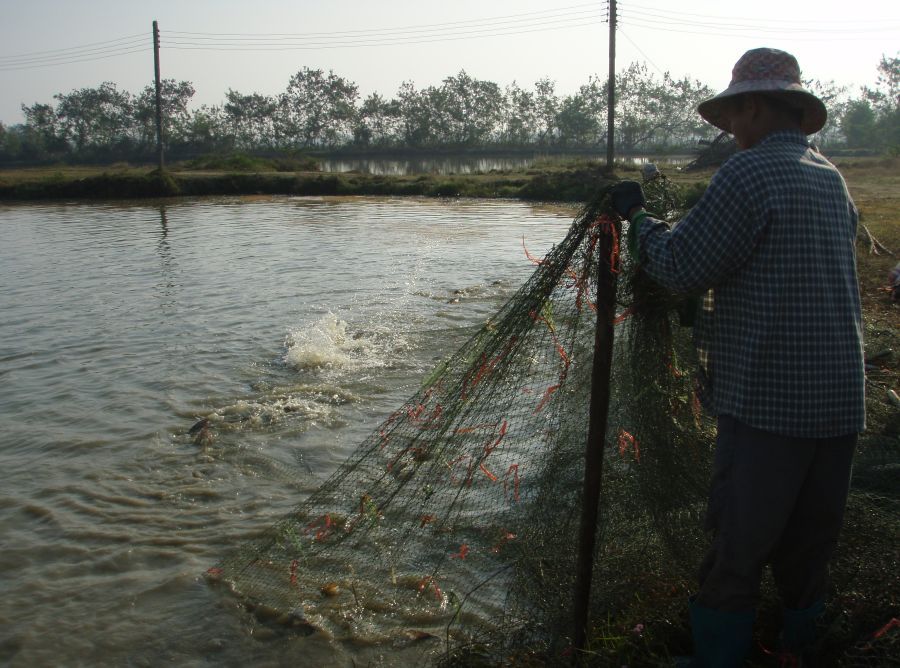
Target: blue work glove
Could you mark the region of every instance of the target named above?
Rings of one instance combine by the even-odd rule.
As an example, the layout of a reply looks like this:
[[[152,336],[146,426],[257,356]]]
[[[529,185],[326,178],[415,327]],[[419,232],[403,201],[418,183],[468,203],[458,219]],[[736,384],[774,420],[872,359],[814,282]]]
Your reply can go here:
[[[612,188],[610,192],[611,200],[613,207],[622,219],[628,219],[628,214],[633,208],[645,206],[646,202],[642,188],[640,184],[634,181],[621,181]]]

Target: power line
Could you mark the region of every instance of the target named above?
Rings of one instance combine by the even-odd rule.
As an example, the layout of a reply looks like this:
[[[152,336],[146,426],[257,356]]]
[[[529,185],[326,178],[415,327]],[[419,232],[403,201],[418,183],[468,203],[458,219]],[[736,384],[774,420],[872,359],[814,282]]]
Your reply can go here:
[[[589,25],[596,25],[598,20],[605,20],[606,14],[592,12],[579,12],[572,14],[557,14],[536,18],[524,19],[480,25],[473,25],[441,32],[434,28],[423,31],[401,30],[390,32],[381,31],[330,33],[312,33],[304,35],[269,37],[255,37],[237,36],[228,38],[199,36],[188,38],[179,32],[174,38],[167,37],[165,43],[175,48],[193,47],[197,49],[246,50],[259,47],[277,49],[306,48],[325,48],[394,45],[409,43],[421,43],[474,37],[498,36]]]
[[[627,39],[632,46],[640,53],[641,53],[648,62],[664,77],[666,76],[666,73],[662,71],[650,57],[639,47],[637,43],[633,40],[622,30],[620,26],[617,26],[617,32]]]
[[[78,51],[92,47],[108,45],[110,46],[127,40],[131,40],[135,38],[144,36],[142,32],[138,34],[129,35],[110,40],[90,43],[78,46],[70,47],[66,48],[32,52],[9,56],[0,56],[0,61],[12,59],[27,58],[33,56],[40,56],[46,54],[58,54],[64,52],[69,52]]]
[[[255,38],[283,37],[288,38],[362,36],[369,34],[376,36],[384,33],[411,32],[421,33],[447,29],[456,26],[466,27],[472,24],[479,24],[496,25],[497,21],[532,21],[555,16],[590,13],[594,13],[599,9],[595,3],[589,3],[556,8],[551,10],[544,10],[458,21],[424,24],[418,24],[394,27],[373,29],[321,32],[297,33],[216,33],[173,31],[167,31],[168,34],[188,36],[195,36]]]
[[[117,51],[112,51],[106,54],[98,55],[82,58],[69,58],[27,65],[6,65],[0,64],[0,70],[5,72],[12,71],[26,70],[52,66],[63,65],[88,62],[118,57],[131,54],[144,53],[148,52],[148,48],[145,44],[145,46]]]
[[[357,48],[386,46],[409,46],[419,44],[432,44],[438,42],[449,42],[487,37],[502,37],[573,28],[594,27],[598,24],[594,21],[588,21],[555,26],[543,25],[528,29],[497,31],[479,31],[421,39],[416,37],[348,42],[310,42],[305,44],[257,45],[206,44],[174,43],[168,39],[163,44],[172,49],[195,51],[283,51]]]
[[[621,14],[626,19],[633,17],[636,21],[628,21],[663,26],[686,26],[699,29],[706,28],[718,31],[768,33],[789,34],[793,36],[799,33],[804,34],[813,33],[827,35],[843,35],[849,33],[869,33],[888,32],[898,29],[895,27],[882,25],[875,26],[831,28],[801,28],[782,26],[772,26],[761,23],[755,24],[744,24],[728,23],[711,20],[694,20],[681,17],[671,17],[641,12],[637,10],[626,11]]]
[[[607,20],[607,15],[595,2],[509,15],[389,28],[327,32],[295,33],[209,33],[178,31],[168,31],[163,35],[165,47],[180,50],[242,51],[267,51],[351,48],[382,46],[399,46],[490,37],[500,37],[555,30],[588,27]],[[0,71],[8,72],[100,60],[142,52],[146,49],[143,33],[65,48],[0,56]]]
[[[900,29],[900,23],[887,23],[883,20],[829,21],[820,20],[792,21],[779,20],[775,23],[757,18],[729,17],[668,10],[630,3],[620,15],[629,24],[638,26],[691,34],[710,34],[708,33],[739,35],[749,33],[757,34],[790,35],[792,39],[805,39],[804,35],[821,35],[823,39],[858,39],[862,35],[895,31]]]
[[[69,62],[82,62],[93,59],[128,53],[147,48],[146,40],[134,40],[114,47],[107,47],[67,52],[58,55],[23,58],[16,60],[0,61],[0,68],[9,68],[61,64]]]
[[[775,29],[752,28],[740,29],[730,29],[719,26],[709,26],[704,29],[696,24],[680,24],[672,22],[653,21],[634,19],[623,21],[627,25],[659,31],[673,33],[697,35],[709,37],[721,37],[728,38],[754,36],[762,34],[770,34],[776,36],[789,36],[792,41],[850,41],[871,40],[871,35],[867,34],[851,33],[845,30],[841,33],[812,35],[797,35],[795,31],[783,31]],[[884,30],[894,30],[889,27]],[[686,27],[677,27],[682,25]]]
[[[654,12],[664,16],[679,18],[690,17],[736,22],[765,23],[765,21],[755,17],[734,17],[687,12],[679,10],[675,11],[657,7],[645,5],[638,2],[628,2],[627,7],[637,10],[642,10],[646,13]],[[842,18],[833,20],[812,18],[796,19],[787,19],[779,17],[775,23],[778,25],[795,24],[808,27],[818,23],[834,26],[840,30],[852,23],[862,23],[876,25],[884,24],[884,19],[848,19]],[[788,28],[792,31],[796,28]]]
[[[297,33],[217,33],[169,31],[163,34],[163,46],[175,50],[242,51],[274,51],[335,49],[414,45],[508,36],[595,26],[609,20],[607,4],[587,3],[521,13],[437,23],[419,24],[371,29]],[[734,17],[669,10],[636,2],[628,2],[616,12],[620,23],[638,28],[683,34],[726,37],[766,34],[775,36],[789,34],[793,40],[853,40],[868,39],[870,35],[898,30],[898,25],[875,20],[798,20],[782,19],[768,21],[757,18]],[[21,70],[106,59],[143,52],[146,48],[142,33],[72,47],[0,56],[0,71]],[[663,72],[626,33],[621,33],[658,71]]]

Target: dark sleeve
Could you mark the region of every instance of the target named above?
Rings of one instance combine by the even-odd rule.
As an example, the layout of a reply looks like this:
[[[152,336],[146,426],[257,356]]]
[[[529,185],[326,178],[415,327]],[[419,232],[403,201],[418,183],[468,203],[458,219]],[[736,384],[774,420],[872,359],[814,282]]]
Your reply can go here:
[[[703,196],[686,217],[669,229],[660,220],[641,226],[639,242],[640,258],[643,268],[654,280],[673,291],[680,293],[700,293],[718,284],[747,260],[763,233],[766,223],[766,217],[759,207],[760,198],[756,198],[756,206],[748,193],[752,191],[752,163],[738,159],[740,155],[731,159],[717,172]]]

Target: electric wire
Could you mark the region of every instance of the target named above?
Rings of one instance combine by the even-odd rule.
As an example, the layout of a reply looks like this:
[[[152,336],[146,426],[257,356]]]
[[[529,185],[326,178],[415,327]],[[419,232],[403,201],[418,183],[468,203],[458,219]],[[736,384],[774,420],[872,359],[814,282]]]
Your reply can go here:
[[[739,18],[682,12],[676,12],[629,3],[624,9],[618,13],[622,22],[637,26],[691,34],[741,35],[750,33],[754,34],[789,35],[792,39],[809,40],[811,35],[816,35],[820,39],[859,39],[868,34],[890,32],[900,30],[900,24],[880,21],[833,22],[820,21],[820,25],[815,25],[815,21],[811,20],[788,25],[791,21],[780,20],[776,23],[760,19]]]
[[[0,62],[10,60],[26,59],[32,57],[39,57],[45,55],[52,54],[73,53],[93,47],[112,46],[124,41],[133,40],[139,37],[146,37],[145,33],[139,33],[120,37],[115,39],[89,43],[77,46],[64,48],[31,52],[10,56],[4,56],[0,55]]]
[[[68,57],[54,60],[31,64],[22,64],[10,65],[0,64],[0,71],[7,72],[14,71],[27,70],[52,66],[64,65],[110,59],[132,54],[143,53],[150,51],[150,47],[146,45],[144,46],[119,50],[114,50],[107,53],[93,55],[81,58],[74,58]]]
[[[255,44],[237,44],[222,42],[203,44],[199,43],[166,39],[162,42],[168,48],[182,50],[236,51],[277,51],[375,47],[380,46],[400,46],[465,40],[474,38],[499,37],[526,34],[564,29],[597,26],[596,20],[584,20],[575,22],[567,21],[560,25],[552,25],[557,22],[543,23],[534,27],[515,29],[497,30],[493,28],[460,32],[448,35],[421,38],[415,37],[360,41],[337,41],[278,44],[259,43]]]
[[[310,50],[411,45],[478,38],[500,37],[555,30],[590,27],[608,19],[602,8],[590,3],[517,14],[439,23],[364,30],[300,33],[208,33],[177,31],[167,31],[161,34],[161,47],[180,50],[232,51],[265,51]],[[66,48],[38,51],[0,57],[0,71],[7,72],[98,60],[144,52],[149,46],[143,33]]]
[[[411,39],[400,41],[390,41],[355,43],[312,43],[303,45],[259,46],[193,45],[176,45],[166,41],[167,48],[178,50],[237,52],[244,51],[281,51],[304,50],[319,50],[353,48],[365,48],[399,46],[408,46],[459,41],[489,37],[502,37],[529,34],[539,32],[545,32],[570,28],[595,27],[597,23],[589,22],[554,27],[539,27],[514,31],[461,35],[429,39]]]
[[[508,34],[517,34],[539,30],[555,29],[551,25],[565,23],[562,27],[589,25],[596,25],[595,19],[601,16],[589,16],[573,22],[573,19],[564,19],[527,26],[514,26],[499,29],[495,27],[474,29],[441,35],[419,35],[344,41],[311,41],[295,40],[289,43],[281,41],[258,40],[249,42],[234,40],[219,40],[212,42],[198,42],[189,40],[166,38],[165,43],[169,45],[190,46],[198,48],[231,48],[264,47],[279,48],[345,46],[365,46],[416,43],[424,41],[435,41],[450,40],[472,36],[478,37]]]
[[[180,31],[167,31],[162,34],[161,45],[174,50],[210,51],[271,51],[314,50],[402,46],[519,35],[558,30],[591,27],[609,20],[609,2],[576,4],[551,9],[456,21],[356,30],[296,33],[215,33]],[[724,16],[669,10],[636,2],[627,2],[617,8],[617,22],[635,28],[703,36],[738,37],[753,35],[790,35],[792,40],[852,40],[869,39],[872,34],[897,31],[900,27],[889,22],[858,19],[837,21],[780,19],[776,22],[756,18]],[[13,71],[106,59],[143,52],[150,47],[144,33],[66,48],[38,51],[0,57],[0,71]],[[663,72],[626,33],[621,33],[658,71]]]
[[[172,31],[165,31],[169,34],[187,37],[207,38],[230,37],[241,39],[276,38],[341,37],[351,36],[356,37],[378,37],[410,32],[420,35],[427,32],[441,31],[455,26],[464,27],[476,27],[480,24],[495,26],[499,23],[532,22],[562,16],[590,15],[595,16],[599,9],[595,4],[590,3],[524,13],[448,22],[401,26],[390,28],[298,33],[219,33]]]
[[[746,17],[740,17],[704,14],[678,10],[674,11],[630,1],[625,4],[626,9],[647,14],[653,13],[666,18],[671,17],[681,19],[685,17],[691,17],[734,22],[772,24],[763,19]],[[791,19],[779,17],[776,23],[780,25],[791,24],[797,24],[797,27],[785,28],[792,31],[805,26],[809,29],[816,30],[813,25],[818,23],[833,26],[839,31],[844,30],[848,24],[859,23],[870,24],[874,26],[880,26],[884,24],[884,19],[854,19],[844,18],[832,20],[811,18]]]
[[[617,24],[616,29],[617,33],[622,35],[645,59],[645,60],[665,78],[666,74],[640,47],[634,40],[632,40]]]
[[[0,56],[0,72],[22,71],[46,67],[88,62],[109,59],[139,53],[145,53],[150,47],[150,41],[145,33],[139,33],[102,41],[89,43],[71,47],[29,52],[16,55]]]
[[[854,34],[845,32],[841,34],[797,35],[790,31],[783,31],[776,29],[743,29],[737,30],[711,26],[704,29],[694,29],[689,23],[685,28],[674,22],[655,22],[632,19],[627,21],[627,16],[625,21],[619,20],[629,26],[664,32],[733,39],[737,37],[757,37],[763,34],[788,38],[793,42],[826,41],[855,41],[872,40],[871,34]]]
[[[719,31],[744,32],[788,34],[794,37],[797,33],[806,34],[819,34],[831,36],[836,35],[845,35],[849,33],[871,33],[888,32],[898,29],[894,27],[884,25],[858,28],[846,27],[839,29],[822,28],[818,29],[801,29],[792,27],[774,26],[761,24],[757,25],[743,25],[710,21],[696,21],[673,17],[661,17],[657,18],[637,12],[626,11],[619,14],[626,20],[631,17],[644,23],[663,25],[663,26],[680,25],[696,28],[707,28]]]

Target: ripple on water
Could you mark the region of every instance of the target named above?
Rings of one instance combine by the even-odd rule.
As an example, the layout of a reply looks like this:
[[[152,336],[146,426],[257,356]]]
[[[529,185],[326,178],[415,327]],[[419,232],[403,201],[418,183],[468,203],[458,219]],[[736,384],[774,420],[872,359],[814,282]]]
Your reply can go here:
[[[415,391],[432,365],[456,350],[533,270],[522,250],[522,235],[535,256],[563,237],[572,214],[511,203],[309,198],[231,198],[145,204],[0,206],[0,282],[4,285],[0,326],[0,468],[3,472],[0,523],[5,546],[0,552],[0,660],[16,665],[294,665],[299,655],[309,665],[415,664],[422,650],[400,637],[370,648],[332,642],[324,632],[299,640],[265,625],[197,577],[235,545],[257,537],[316,488],[377,424]],[[213,431],[208,442],[197,443],[188,430],[204,417]],[[359,629],[359,638],[386,641],[377,625]]]

